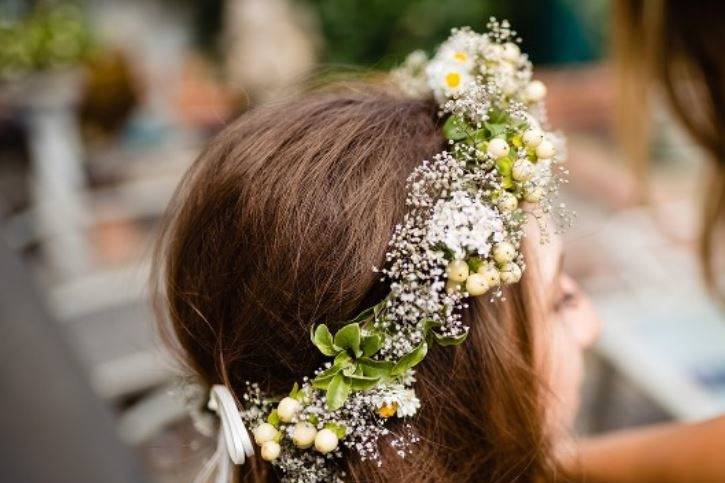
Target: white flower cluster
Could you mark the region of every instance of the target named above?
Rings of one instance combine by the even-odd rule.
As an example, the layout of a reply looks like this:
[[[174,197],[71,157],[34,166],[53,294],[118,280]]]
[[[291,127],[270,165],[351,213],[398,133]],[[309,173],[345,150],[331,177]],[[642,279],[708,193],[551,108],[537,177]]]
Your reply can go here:
[[[523,102],[540,101],[545,93],[541,88],[541,83],[531,84],[532,68],[527,56],[520,51],[513,32],[506,21],[499,23],[493,20],[489,24],[490,31],[485,34],[474,33],[470,28],[454,29],[452,35],[440,47],[425,69],[428,86],[439,103],[444,104],[450,100],[462,97],[467,90],[484,86],[489,89],[494,88],[504,98]]]
[[[372,403],[377,407],[391,406],[395,408],[396,416],[401,418],[413,416],[417,411],[420,406],[420,401],[413,390],[402,384],[393,384],[378,392],[372,396]]]
[[[381,275],[391,286],[388,298],[351,323],[345,338],[332,337],[326,326],[312,335],[314,344],[333,359],[281,401],[263,398],[256,384],[250,384],[244,398],[243,420],[255,427],[255,438],[264,458],[280,469],[282,480],[298,482],[337,481],[345,478],[338,464],[344,449],[380,463],[379,443],[390,432],[384,425],[389,417],[408,418],[415,415],[422,405],[415,392],[412,367],[424,358],[429,344],[452,345],[462,343],[469,332],[460,315],[467,297],[487,294],[501,296],[501,287],[519,281],[525,268],[520,246],[527,212],[540,219],[552,210],[552,201],[563,178],[563,140],[543,129],[545,85],[532,79],[532,67],[506,22],[490,21],[488,33],[478,34],[467,28],[454,29],[450,38],[442,44],[430,61],[422,52],[415,52],[391,75],[404,93],[414,98],[434,97],[445,120],[442,131],[452,147],[419,164],[408,180],[407,213],[392,235]],[[386,439],[402,457],[418,439],[412,425],[405,432]],[[375,348],[363,355],[362,338]],[[329,400],[338,397],[341,390],[345,395],[332,407]]]
[[[476,254],[482,257],[488,257],[494,244],[503,241],[504,235],[503,221],[498,211],[489,202],[478,199],[466,191],[456,191],[447,199],[440,199],[436,204],[429,222],[427,237],[428,242],[434,246],[442,244],[452,251],[456,259],[464,258],[468,254]]]

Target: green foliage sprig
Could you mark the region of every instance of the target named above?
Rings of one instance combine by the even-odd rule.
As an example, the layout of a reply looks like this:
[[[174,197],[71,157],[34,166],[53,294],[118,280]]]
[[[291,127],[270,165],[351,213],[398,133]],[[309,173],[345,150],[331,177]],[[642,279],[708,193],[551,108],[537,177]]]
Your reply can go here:
[[[396,361],[373,359],[385,342],[385,334],[374,329],[373,324],[385,306],[387,298],[378,304],[365,310],[341,328],[333,335],[324,323],[310,329],[310,338],[313,344],[326,356],[333,358],[332,365],[318,374],[312,381],[313,387],[326,391],[327,406],[331,410],[339,409],[353,391],[363,391],[371,389],[381,383],[401,376],[407,371],[418,365],[426,357],[430,343],[434,342],[442,346],[458,345],[466,339],[467,333],[454,337],[443,335],[436,331],[442,325],[428,319],[423,322],[425,338],[419,345]]]

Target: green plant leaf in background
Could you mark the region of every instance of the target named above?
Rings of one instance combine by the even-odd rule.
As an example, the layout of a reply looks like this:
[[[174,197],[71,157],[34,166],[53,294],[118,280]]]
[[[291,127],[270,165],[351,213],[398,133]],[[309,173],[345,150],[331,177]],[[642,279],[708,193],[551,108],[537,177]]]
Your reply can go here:
[[[316,347],[326,356],[332,356],[336,355],[338,351],[334,349],[332,336],[325,324],[319,324],[316,329],[312,325],[311,330],[311,340]]]

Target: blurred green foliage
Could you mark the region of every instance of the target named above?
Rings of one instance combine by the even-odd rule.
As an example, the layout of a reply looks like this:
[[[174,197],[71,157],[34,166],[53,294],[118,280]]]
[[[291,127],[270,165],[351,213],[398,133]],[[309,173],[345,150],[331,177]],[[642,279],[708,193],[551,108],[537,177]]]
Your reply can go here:
[[[386,69],[398,63],[410,52],[417,49],[431,50],[448,36],[452,27],[467,25],[481,31],[490,16],[508,19],[523,38],[523,48],[536,63],[578,62],[591,60],[600,57],[607,21],[608,0],[589,0],[585,2],[568,0],[294,0],[312,8],[318,19],[325,42],[322,61],[329,64],[358,65]]]
[[[448,36],[452,26],[469,25],[481,29],[485,21],[492,14],[503,16],[506,2],[486,0],[299,0],[307,4],[316,12],[325,41],[323,61],[329,63],[364,65],[384,69],[398,63],[412,50],[421,49],[430,50]]]
[[[91,44],[91,35],[81,9],[73,4],[45,4],[41,3],[22,14],[15,16],[8,12],[0,11],[0,80],[12,80],[36,71],[46,70],[71,64],[83,58],[89,51]]]

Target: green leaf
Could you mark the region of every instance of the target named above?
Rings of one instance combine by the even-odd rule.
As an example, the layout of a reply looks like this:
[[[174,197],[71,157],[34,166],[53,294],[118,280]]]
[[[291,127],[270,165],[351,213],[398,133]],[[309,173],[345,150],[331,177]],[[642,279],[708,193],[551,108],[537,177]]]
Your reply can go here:
[[[333,422],[325,423],[324,428],[333,431],[337,435],[338,439],[342,439],[346,435],[347,431],[346,427],[340,424]]]
[[[511,174],[506,175],[502,176],[501,184],[502,188],[509,190],[513,188],[514,186],[513,178],[512,178]]]
[[[434,248],[436,251],[440,251],[444,253],[446,260],[450,261],[455,259],[455,253],[443,243],[437,243]]]
[[[358,364],[348,364],[347,366],[343,367],[342,374],[347,377],[353,376],[356,375],[363,375],[363,372],[361,366],[360,368]]]
[[[486,129],[478,129],[472,132],[471,139],[478,149],[478,145],[486,141],[487,141],[488,138]]]
[[[333,339],[329,330],[325,324],[320,324],[317,328],[311,327],[311,340],[316,347],[326,356],[333,356],[339,352],[335,350],[333,346]]]
[[[344,365],[342,364],[334,364],[329,368],[323,371],[311,381],[313,386],[319,389],[326,389],[334,376],[335,376],[343,369]]]
[[[309,414],[308,417],[308,422],[315,426],[319,423],[319,417],[315,414]]]
[[[373,307],[373,311],[374,319],[378,319],[381,313],[385,308],[388,302],[392,296],[392,292],[391,292],[380,302]]]
[[[425,334],[427,334],[434,328],[440,327],[442,324],[433,320],[434,319],[427,318],[423,320],[423,329]]]
[[[490,123],[499,124],[506,124],[510,121],[508,113],[503,110],[493,108],[488,113]]]
[[[372,318],[374,314],[374,309],[373,307],[369,307],[361,312],[355,317],[351,320],[350,319],[350,323],[363,323]]]
[[[467,137],[466,126],[465,122],[458,116],[450,116],[443,125],[442,130],[444,137],[451,140],[461,140]]]
[[[343,366],[343,367],[347,365],[352,362],[352,358],[347,352],[343,351],[341,351],[335,358],[333,364],[334,365]]]
[[[351,391],[351,384],[349,380],[341,374],[337,374],[332,379],[327,388],[326,396],[328,409],[332,411],[339,409],[345,402]]]
[[[363,337],[361,344],[361,348],[364,356],[369,357],[377,353],[382,346],[383,342],[383,337],[379,334],[372,334],[367,336]]]
[[[364,376],[373,377],[387,377],[389,376],[394,364],[390,361],[380,361],[371,359],[364,357],[357,360],[358,364],[362,369]]]
[[[476,256],[475,256],[468,258],[466,261],[469,267],[470,271],[470,273],[474,273],[478,271],[483,262],[481,258]]]
[[[505,156],[496,160],[496,166],[497,170],[502,176],[506,176],[511,174],[514,161],[511,157]]]
[[[397,361],[391,371],[391,375],[395,376],[401,374],[415,366],[423,360],[427,352],[427,344],[424,340],[418,347]]]
[[[346,325],[338,330],[334,337],[334,344],[341,349],[347,350],[356,357],[359,357],[362,353],[360,349],[360,343],[361,333],[359,324],[355,322]]]
[[[277,410],[275,409],[270,412],[270,413],[267,418],[267,422],[276,428],[278,428],[280,423],[280,421]]]
[[[485,123],[485,127],[489,135],[489,138],[499,137],[505,134],[508,125],[501,123]]]
[[[443,336],[433,331],[433,336],[437,343],[442,346],[453,346],[458,345],[465,341],[468,335],[468,330],[463,334],[459,336],[454,337],[448,336]]]
[[[369,389],[377,385],[380,380],[380,377],[375,377],[360,375],[349,375],[348,378],[351,384],[351,389],[355,391],[364,391]]]
[[[300,393],[299,386],[297,383],[296,381],[293,385],[293,387],[288,396],[294,399],[298,399],[299,393]]]

